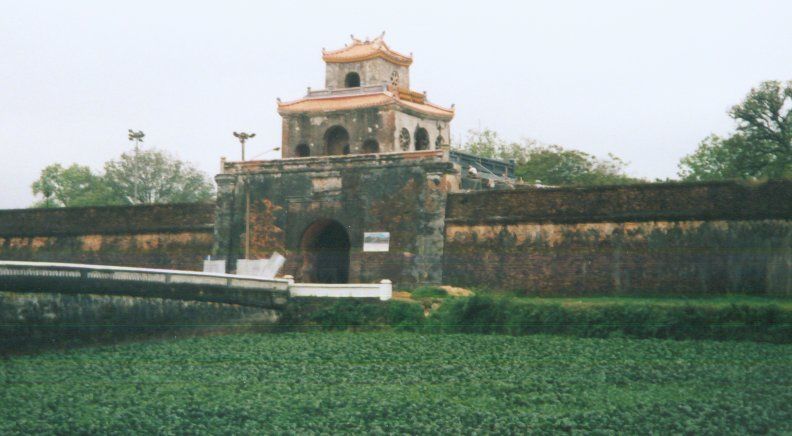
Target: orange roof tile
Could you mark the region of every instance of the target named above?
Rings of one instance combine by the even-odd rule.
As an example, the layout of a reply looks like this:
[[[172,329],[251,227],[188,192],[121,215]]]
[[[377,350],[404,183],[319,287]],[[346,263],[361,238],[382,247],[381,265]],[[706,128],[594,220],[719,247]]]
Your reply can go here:
[[[398,99],[390,93],[382,92],[378,93],[344,96],[337,96],[321,98],[306,98],[290,102],[278,103],[278,111],[280,115],[299,113],[328,112],[394,105],[419,112],[425,115],[451,120],[454,115],[454,110],[441,107],[427,102],[419,103]]]
[[[352,43],[339,50],[323,50],[323,60],[328,63],[338,63],[357,62],[372,59],[379,57],[398,65],[409,66],[412,62],[412,56],[405,55],[390,49],[383,39],[384,33],[373,40],[362,41],[352,37]]]

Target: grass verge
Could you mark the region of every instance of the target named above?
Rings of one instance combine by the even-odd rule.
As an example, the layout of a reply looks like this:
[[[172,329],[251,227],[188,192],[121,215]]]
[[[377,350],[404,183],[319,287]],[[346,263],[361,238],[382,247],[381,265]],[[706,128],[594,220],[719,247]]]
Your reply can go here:
[[[775,301],[745,300],[711,302],[701,299],[696,300],[659,302],[654,300],[632,299],[580,300],[515,298],[480,295],[464,298],[448,298],[425,318],[420,302],[397,301],[381,302],[354,300],[338,300],[330,302],[322,299],[303,300],[289,306],[277,324],[279,331],[334,330],[371,330],[387,328],[422,332],[504,334],[518,335],[539,334],[560,334],[584,337],[608,337],[621,336],[635,338],[740,340],[780,343],[792,343],[792,309]]]

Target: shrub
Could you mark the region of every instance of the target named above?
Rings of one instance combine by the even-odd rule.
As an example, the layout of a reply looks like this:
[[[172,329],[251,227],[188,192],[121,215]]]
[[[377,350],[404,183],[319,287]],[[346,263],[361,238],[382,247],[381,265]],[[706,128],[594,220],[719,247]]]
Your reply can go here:
[[[386,327],[394,327],[400,329],[414,329],[421,325],[423,318],[423,310],[421,304],[401,301],[389,301],[385,302],[372,300],[340,299],[330,301],[319,298],[293,298],[282,313],[276,328],[281,331],[328,330],[371,330]]]
[[[559,303],[538,303],[503,297],[476,296],[468,298],[448,299],[427,321],[425,327],[428,331],[470,333],[495,333],[519,335],[541,333],[567,334],[583,337],[597,337],[622,336],[640,338],[648,338],[738,340],[750,340],[783,343],[792,342],[792,311],[784,310],[773,304],[761,305],[734,304],[726,306],[709,306],[705,304],[662,305],[649,302],[641,304],[631,303],[621,303],[564,305]]]
[[[444,298],[448,296],[448,292],[444,289],[438,287],[426,286],[424,287],[420,287],[411,292],[411,296],[413,299],[432,298]]]

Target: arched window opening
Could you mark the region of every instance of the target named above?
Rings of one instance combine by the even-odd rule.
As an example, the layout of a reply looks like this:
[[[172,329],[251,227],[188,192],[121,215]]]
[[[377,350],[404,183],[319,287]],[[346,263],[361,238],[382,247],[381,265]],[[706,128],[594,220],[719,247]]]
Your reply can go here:
[[[406,128],[402,128],[400,132],[399,138],[399,142],[400,146],[403,151],[409,151],[411,143],[411,136],[409,132]]]
[[[440,135],[438,135],[435,141],[435,149],[438,149],[443,145],[444,141],[443,137]]]
[[[345,77],[345,87],[349,88],[356,87],[360,87],[360,77],[358,73],[356,72],[349,72]]]
[[[308,226],[302,236],[300,246],[302,257],[302,264],[300,268],[298,280],[309,283],[347,283],[349,278],[349,266],[350,242],[348,233],[345,227],[337,221],[325,219],[321,219]]]
[[[373,139],[366,139],[368,140],[364,141],[362,149],[363,153],[378,153],[379,151],[379,145],[377,141]]]
[[[349,154],[350,149],[349,146],[349,135],[346,129],[339,125],[331,127],[327,130],[324,136],[326,153],[328,155],[338,155]]]
[[[426,129],[418,127],[415,132],[415,151],[425,150],[429,150],[430,141],[428,133]]]
[[[308,145],[303,143],[302,144],[298,144],[295,149],[295,153],[297,157],[306,157],[310,156],[310,149]]]

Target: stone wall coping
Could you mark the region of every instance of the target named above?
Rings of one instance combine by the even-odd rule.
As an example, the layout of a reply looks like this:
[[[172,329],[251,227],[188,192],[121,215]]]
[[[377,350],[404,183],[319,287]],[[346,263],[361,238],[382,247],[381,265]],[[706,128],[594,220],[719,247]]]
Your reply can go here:
[[[292,173],[301,172],[314,172],[337,171],[341,169],[349,169],[366,168],[375,169],[410,166],[432,166],[436,172],[455,172],[454,164],[445,158],[443,150],[431,150],[430,152],[388,153],[347,156],[331,156],[300,158],[293,158],[271,161],[227,162],[224,168],[224,172],[216,176],[217,181],[229,176],[251,174]]]
[[[749,185],[732,181],[685,183],[663,183],[585,187],[523,188],[499,191],[449,193],[447,206],[446,222],[450,224],[488,224],[614,222],[647,221],[791,219],[792,215],[792,181],[778,180],[755,185]]]
[[[233,171],[246,170],[250,168],[273,168],[286,169],[292,166],[302,166],[314,164],[333,164],[358,162],[428,160],[435,160],[445,158],[443,149],[432,150],[405,152],[397,152],[343,155],[298,157],[270,160],[230,161],[224,161],[224,172],[229,170]]]
[[[177,204],[72,207],[56,208],[35,208],[0,210],[0,237],[71,236],[87,235],[161,233],[198,232],[212,232],[214,225],[215,203],[182,203]]]

